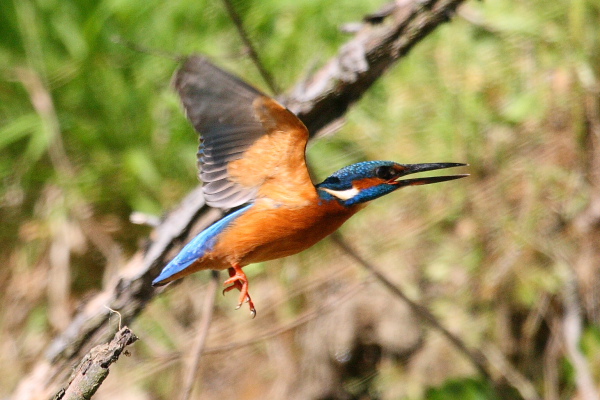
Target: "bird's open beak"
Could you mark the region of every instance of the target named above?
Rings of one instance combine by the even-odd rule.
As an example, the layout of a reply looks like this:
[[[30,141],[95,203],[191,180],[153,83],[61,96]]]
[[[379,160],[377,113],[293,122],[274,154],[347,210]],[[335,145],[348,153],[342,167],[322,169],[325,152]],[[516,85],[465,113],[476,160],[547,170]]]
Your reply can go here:
[[[440,182],[463,178],[469,176],[469,174],[465,174],[442,176],[407,179],[400,179],[398,178],[415,173],[462,166],[466,166],[469,164],[457,163],[425,163],[421,164],[403,164],[404,169],[400,175],[388,183],[393,185],[404,186],[423,185]]]

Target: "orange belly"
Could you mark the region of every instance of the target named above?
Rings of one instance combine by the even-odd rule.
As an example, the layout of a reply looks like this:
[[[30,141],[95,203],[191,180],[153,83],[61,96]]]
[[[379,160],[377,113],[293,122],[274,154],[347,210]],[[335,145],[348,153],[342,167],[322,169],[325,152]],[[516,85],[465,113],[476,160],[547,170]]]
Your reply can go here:
[[[254,205],[250,210],[239,217],[219,235],[214,249],[206,254],[194,264],[195,270],[206,269],[224,269],[236,264],[243,266],[253,263],[285,257],[302,251],[310,247],[339,228],[344,222],[360,209],[359,207],[344,208],[335,201],[324,203],[319,206],[313,205],[295,208],[273,207],[267,203],[263,204],[259,203]]]

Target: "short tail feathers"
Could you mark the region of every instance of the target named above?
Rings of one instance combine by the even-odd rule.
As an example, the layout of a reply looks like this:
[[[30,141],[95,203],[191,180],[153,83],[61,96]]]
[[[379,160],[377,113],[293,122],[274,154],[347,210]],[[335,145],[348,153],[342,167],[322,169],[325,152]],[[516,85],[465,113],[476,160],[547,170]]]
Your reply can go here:
[[[208,251],[212,249],[216,243],[217,237],[230,223],[251,207],[251,204],[226,216],[200,233],[181,250],[178,255],[165,266],[159,275],[152,283],[153,286],[162,286],[176,279],[174,276],[182,272]]]

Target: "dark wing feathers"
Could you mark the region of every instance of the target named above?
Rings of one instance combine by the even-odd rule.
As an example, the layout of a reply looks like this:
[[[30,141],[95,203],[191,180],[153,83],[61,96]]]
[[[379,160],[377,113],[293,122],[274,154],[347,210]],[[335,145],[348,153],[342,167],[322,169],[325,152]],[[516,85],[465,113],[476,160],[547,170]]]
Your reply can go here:
[[[189,58],[177,73],[175,79],[175,86],[181,98],[188,117],[196,130],[203,136],[198,155],[200,170],[200,178],[204,184],[203,190],[208,204],[215,207],[231,208],[252,200],[259,188],[246,187],[228,180],[227,171],[227,164],[231,161],[241,158],[242,154],[259,138],[265,133],[262,123],[255,115],[253,101],[264,94],[240,80],[215,66],[203,57],[194,56]]]
[[[188,117],[201,138],[198,154],[198,160],[203,189],[207,204],[214,207],[231,208],[250,202],[257,196],[276,196],[278,192],[289,201],[291,191],[315,193],[306,168],[304,152],[309,133],[301,121],[278,103],[239,79],[215,66],[204,57],[193,56],[188,59],[177,73],[175,79],[175,86],[181,98]]]

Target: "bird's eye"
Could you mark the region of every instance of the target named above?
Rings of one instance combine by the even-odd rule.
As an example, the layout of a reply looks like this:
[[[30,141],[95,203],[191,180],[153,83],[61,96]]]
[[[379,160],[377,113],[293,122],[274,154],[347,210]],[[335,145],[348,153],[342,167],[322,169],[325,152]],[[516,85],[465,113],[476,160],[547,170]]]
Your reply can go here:
[[[396,174],[392,167],[388,166],[381,166],[376,168],[374,172],[376,177],[381,179],[388,180],[392,179]]]
[[[331,176],[327,178],[321,183],[328,184],[338,184],[340,183],[340,179],[337,177]]]

